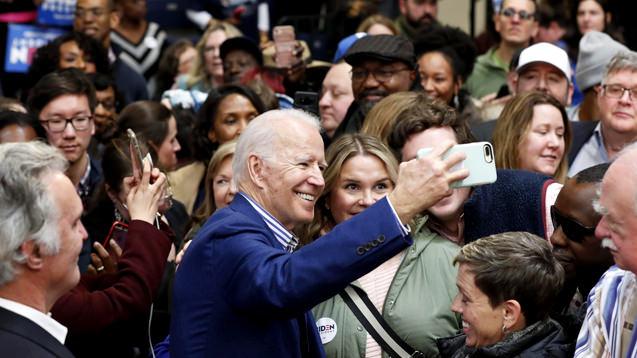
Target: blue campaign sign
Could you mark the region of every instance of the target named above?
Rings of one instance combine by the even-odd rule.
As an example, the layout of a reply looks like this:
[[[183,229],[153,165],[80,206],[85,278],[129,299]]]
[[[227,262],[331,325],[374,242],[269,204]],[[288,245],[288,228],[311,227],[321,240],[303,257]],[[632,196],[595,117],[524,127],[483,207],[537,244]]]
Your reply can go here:
[[[42,4],[38,8],[38,17],[37,22],[41,24],[68,27],[72,26],[76,2],[76,0],[44,0]]]
[[[37,48],[45,44],[66,32],[65,30],[56,28],[48,28],[30,25],[13,24],[9,24],[7,34],[5,62],[5,72],[22,73],[26,73],[31,62],[33,55]]]

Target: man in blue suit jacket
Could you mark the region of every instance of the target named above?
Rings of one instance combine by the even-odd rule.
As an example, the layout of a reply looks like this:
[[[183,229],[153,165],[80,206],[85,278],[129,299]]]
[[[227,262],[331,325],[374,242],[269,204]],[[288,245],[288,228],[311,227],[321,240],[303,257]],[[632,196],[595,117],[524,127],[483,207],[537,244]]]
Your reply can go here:
[[[405,163],[401,166],[395,190],[387,197],[360,214],[334,228],[330,233],[295,252],[297,240],[291,232],[297,226],[311,221],[314,214],[314,204],[325,186],[321,171],[326,167],[318,122],[315,118],[297,110],[269,111],[254,119],[240,137],[233,161],[233,182],[240,191],[230,206],[219,211],[207,222],[193,241],[178,270],[174,286],[173,313],[171,329],[171,357],[319,357],[325,355],[309,309],[318,303],[336,294],[348,284],[367,273],[411,244],[408,229],[404,224],[449,193],[449,184],[467,176],[466,169],[451,173],[447,170],[464,157],[459,153],[442,161],[441,156],[452,144],[448,143],[435,149],[430,156]]]

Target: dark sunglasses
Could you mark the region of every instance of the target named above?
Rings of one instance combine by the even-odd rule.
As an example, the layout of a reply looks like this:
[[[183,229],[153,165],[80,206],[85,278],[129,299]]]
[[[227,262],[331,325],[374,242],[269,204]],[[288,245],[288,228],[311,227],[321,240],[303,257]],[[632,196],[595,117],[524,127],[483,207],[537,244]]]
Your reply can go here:
[[[561,227],[566,237],[570,240],[579,243],[583,241],[585,237],[594,235],[595,227],[587,227],[576,221],[567,217],[560,213],[553,204],[550,209],[551,217],[553,225],[555,230],[559,227]]]
[[[519,11],[519,12],[512,8],[504,8],[500,13],[500,14],[506,16],[504,17],[510,18],[514,17],[516,14],[519,16],[520,20],[526,21],[531,20],[535,18],[535,14],[534,13],[530,13],[524,10]]]

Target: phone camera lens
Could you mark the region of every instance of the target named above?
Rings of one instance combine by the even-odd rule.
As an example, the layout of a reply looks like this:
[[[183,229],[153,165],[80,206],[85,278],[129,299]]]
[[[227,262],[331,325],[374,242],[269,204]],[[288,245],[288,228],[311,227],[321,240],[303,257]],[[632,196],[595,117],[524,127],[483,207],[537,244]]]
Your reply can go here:
[[[491,163],[493,160],[493,155],[492,150],[490,145],[484,145],[483,149],[485,158],[485,160],[487,163]]]

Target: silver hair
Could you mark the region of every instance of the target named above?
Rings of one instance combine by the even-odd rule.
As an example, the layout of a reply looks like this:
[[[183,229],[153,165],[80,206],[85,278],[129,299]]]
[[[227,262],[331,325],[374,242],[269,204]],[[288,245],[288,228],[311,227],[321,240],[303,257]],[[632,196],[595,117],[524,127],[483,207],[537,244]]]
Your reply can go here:
[[[616,159],[627,153],[632,152],[633,152],[637,153],[637,142],[633,142],[629,144],[628,144],[617,154]],[[637,188],[634,188],[635,192],[635,194],[633,198],[633,205],[634,215],[637,215]],[[637,182],[636,177],[637,179],[637,166],[635,162],[631,162],[633,169],[632,173],[631,173],[633,177],[633,182]]]
[[[606,84],[609,76],[618,72],[626,70],[633,72],[637,72],[637,53],[630,51],[624,51],[617,54],[611,59],[606,68],[602,81],[602,85]]]
[[[16,265],[24,262],[26,258],[20,251],[20,246],[31,239],[40,247],[41,253],[45,255],[54,255],[58,253],[60,248],[58,225],[59,216],[57,208],[43,179],[55,172],[64,172],[68,165],[66,160],[60,151],[44,143],[35,141],[24,143],[9,143],[0,145],[0,287],[14,279],[18,269]]]
[[[596,191],[596,198],[593,202],[593,207],[596,213],[600,215],[608,215],[608,210],[600,203],[599,199],[601,196],[601,184]],[[637,142],[633,142],[626,145],[618,152],[613,161],[615,161],[624,155],[628,153],[633,151],[637,152]],[[633,199],[634,214],[637,215],[637,187],[635,190],[635,195]],[[634,165],[634,169],[633,176],[637,176],[637,165]]]
[[[245,183],[249,180],[248,165],[248,159],[250,155],[256,155],[266,161],[272,161],[276,156],[275,150],[277,144],[281,137],[274,122],[286,119],[290,119],[305,122],[320,131],[320,124],[318,119],[314,116],[304,111],[293,109],[285,109],[268,111],[253,119],[242,133],[238,140],[232,164],[233,174],[232,182],[235,187],[241,189],[241,183]]]

